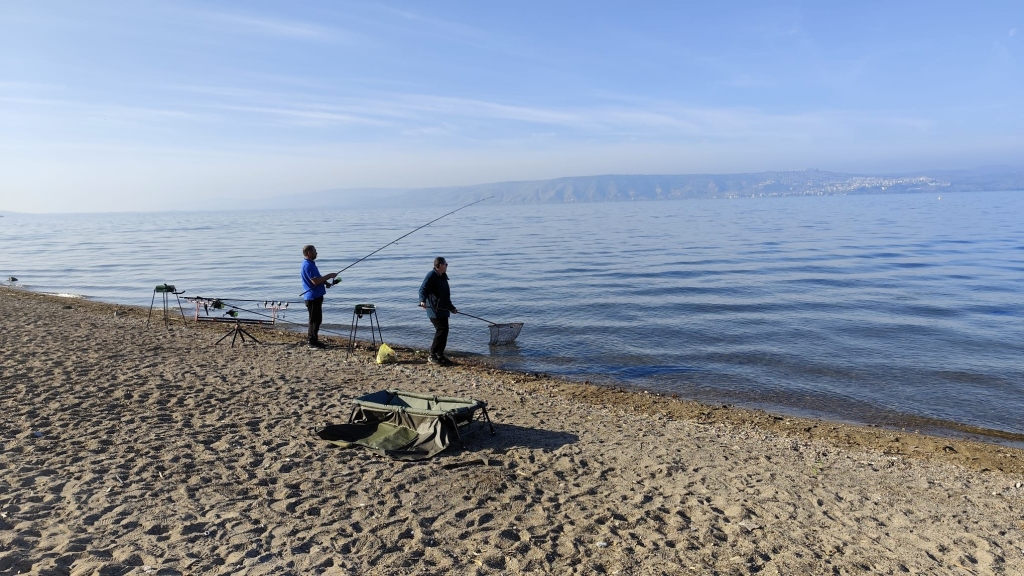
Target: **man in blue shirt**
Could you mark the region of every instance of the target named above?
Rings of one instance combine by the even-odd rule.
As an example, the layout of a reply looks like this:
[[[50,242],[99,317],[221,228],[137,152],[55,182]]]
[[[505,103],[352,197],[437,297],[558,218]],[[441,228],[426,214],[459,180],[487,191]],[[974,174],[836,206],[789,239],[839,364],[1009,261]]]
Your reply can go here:
[[[304,290],[304,301],[309,313],[308,334],[308,343],[311,348],[327,348],[318,338],[318,332],[322,322],[322,307],[326,289],[333,285],[329,281],[337,277],[337,273],[331,273],[322,277],[315,263],[317,252],[313,245],[305,245],[303,249],[304,260],[301,273]]]

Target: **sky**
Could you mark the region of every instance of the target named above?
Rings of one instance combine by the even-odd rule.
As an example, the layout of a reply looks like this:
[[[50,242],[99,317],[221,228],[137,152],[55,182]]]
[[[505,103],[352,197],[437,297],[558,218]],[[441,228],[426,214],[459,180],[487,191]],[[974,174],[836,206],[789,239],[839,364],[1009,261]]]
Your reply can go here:
[[[333,1],[0,0],[0,210],[31,212],[137,211],[237,206],[262,198],[341,188],[449,186],[602,174],[673,174],[815,169],[861,173],[967,168],[997,164],[1022,165],[1024,147],[1024,2],[868,1],[859,2],[509,1]]]

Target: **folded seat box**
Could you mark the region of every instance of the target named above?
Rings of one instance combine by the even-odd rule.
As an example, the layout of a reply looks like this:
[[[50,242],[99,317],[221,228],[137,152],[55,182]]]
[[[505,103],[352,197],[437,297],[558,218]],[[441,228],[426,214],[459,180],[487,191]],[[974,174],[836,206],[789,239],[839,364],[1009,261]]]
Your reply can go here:
[[[410,460],[428,458],[446,449],[454,438],[465,448],[463,433],[471,431],[486,423],[493,436],[494,430],[486,410],[486,403],[478,400],[396,390],[382,390],[353,399],[353,408],[348,424],[329,426],[317,432],[320,437],[342,446],[359,445],[397,459]]]

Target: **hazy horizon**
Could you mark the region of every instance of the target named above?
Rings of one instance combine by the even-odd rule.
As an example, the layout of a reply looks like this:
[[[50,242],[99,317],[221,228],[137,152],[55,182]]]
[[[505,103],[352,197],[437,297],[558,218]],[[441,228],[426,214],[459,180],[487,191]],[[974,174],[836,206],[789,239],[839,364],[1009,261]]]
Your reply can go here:
[[[853,5],[736,2],[725,6],[652,2],[631,6],[527,2],[507,6],[449,1],[424,6],[414,2],[217,3],[108,0],[86,3],[68,1],[0,4],[0,212],[91,212],[184,209],[335,189],[448,187],[602,174],[726,174],[813,169],[854,174],[887,174],[1019,164],[1024,154],[1024,108],[1017,97],[1024,87],[1019,3],[1006,1],[967,6],[954,2],[860,3]]]
[[[388,188],[340,188],[292,193],[251,200],[245,204],[228,199],[213,200],[201,206],[164,209],[63,210],[23,211],[0,210],[0,214],[44,215],[109,213],[184,212],[294,209],[373,208],[384,199],[407,207],[444,206],[491,198],[497,203],[608,202],[636,200],[645,201],[670,201],[704,198],[728,198],[747,195],[774,196],[821,195],[823,186],[829,195],[860,194],[896,194],[932,192],[949,193],[963,192],[970,193],[1009,191],[1024,191],[1024,166],[984,166],[963,170],[952,169],[885,174],[850,174],[810,169],[791,171],[769,171],[753,173],[685,174],[611,174],[561,177],[544,180],[525,180],[483,183],[459,186]],[[579,194],[591,194],[593,198],[577,197],[569,200],[536,197],[539,192],[555,193],[573,189]],[[733,189],[721,188],[713,193],[693,188],[710,182],[739,186]],[[673,183],[679,190],[659,190],[658,198],[652,192]],[[932,185],[941,184],[932,190],[919,181],[924,175]],[[958,174],[962,177],[942,181],[933,179],[935,175],[947,177]],[[673,191],[684,194],[669,198],[663,194]],[[749,178],[775,176],[764,182]],[[778,191],[788,186],[788,193]],[[771,189],[761,189],[765,183]],[[425,198],[429,192],[435,196]]]

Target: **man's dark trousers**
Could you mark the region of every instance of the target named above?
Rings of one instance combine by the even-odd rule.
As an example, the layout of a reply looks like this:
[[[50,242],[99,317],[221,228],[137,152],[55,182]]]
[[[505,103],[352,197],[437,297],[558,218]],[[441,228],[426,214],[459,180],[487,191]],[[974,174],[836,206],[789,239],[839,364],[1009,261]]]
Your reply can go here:
[[[430,349],[430,355],[436,358],[441,358],[444,354],[449,333],[449,318],[445,317],[443,318],[430,318],[431,323],[435,326],[435,334]]]
[[[324,297],[323,296],[310,300],[306,300],[305,304],[308,310],[309,315],[308,330],[308,337],[309,343],[313,344],[318,342],[318,332],[322,323],[322,308]]]

